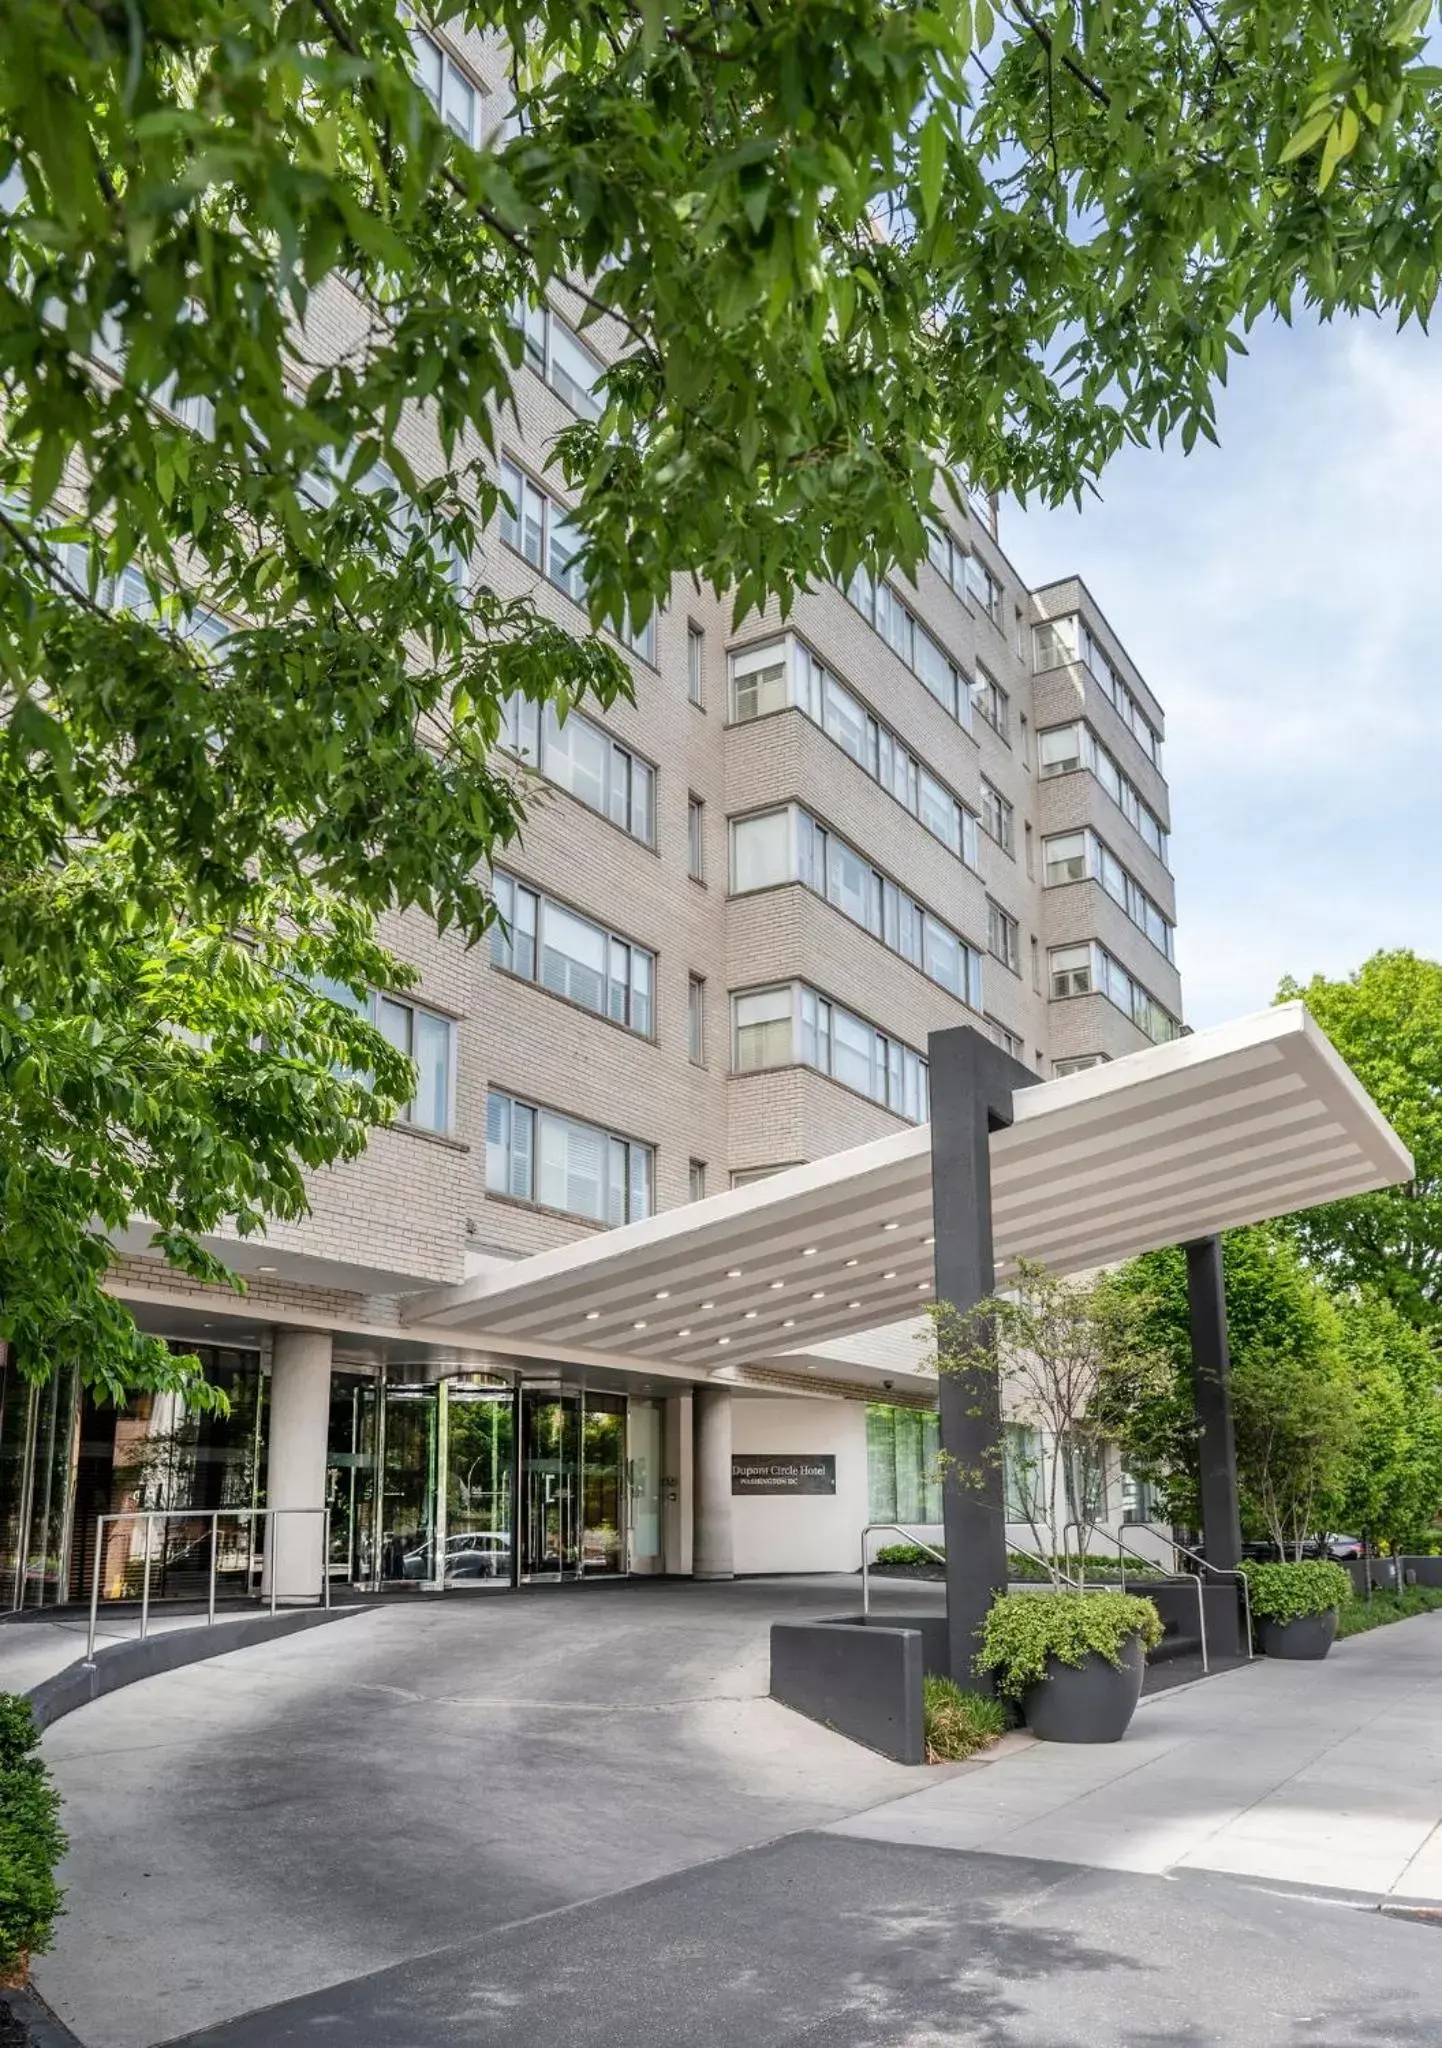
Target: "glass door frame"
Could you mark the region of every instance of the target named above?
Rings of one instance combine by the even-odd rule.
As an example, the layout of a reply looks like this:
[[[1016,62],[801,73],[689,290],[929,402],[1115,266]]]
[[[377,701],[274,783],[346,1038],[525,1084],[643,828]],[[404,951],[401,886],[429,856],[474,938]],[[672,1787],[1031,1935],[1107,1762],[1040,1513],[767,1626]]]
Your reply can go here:
[[[516,1469],[516,1499],[518,1504],[513,1552],[517,1583],[544,1585],[629,1576],[630,1509],[627,1456],[629,1396],[593,1389],[567,1379],[547,1379],[543,1381],[517,1381]],[[528,1404],[550,1402],[574,1404],[575,1459],[571,1467],[574,1532],[574,1560],[568,1566],[563,1557],[556,1571],[532,1571],[525,1568],[530,1552],[531,1495],[529,1461],[526,1456],[525,1410]],[[615,1570],[587,1569],[585,1508],[587,1403],[591,1400],[619,1403],[618,1457],[616,1462],[618,1565]],[[600,1412],[616,1414],[618,1410],[609,1406]]]

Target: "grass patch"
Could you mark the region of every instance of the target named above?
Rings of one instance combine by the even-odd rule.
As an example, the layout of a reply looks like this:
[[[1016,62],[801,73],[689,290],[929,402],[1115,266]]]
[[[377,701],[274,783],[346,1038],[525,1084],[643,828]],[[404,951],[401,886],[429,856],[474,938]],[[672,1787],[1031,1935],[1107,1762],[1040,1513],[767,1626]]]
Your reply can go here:
[[[1442,1609],[1442,1588],[1412,1587],[1397,1593],[1375,1591],[1370,1603],[1362,1596],[1357,1596],[1340,1607],[1337,1634],[1339,1640],[1406,1618]]]
[[[1008,1730],[1009,1716],[1005,1703],[989,1695],[963,1690],[948,1678],[927,1675],[923,1682],[923,1693],[926,1759],[930,1763],[964,1760],[987,1747]]]

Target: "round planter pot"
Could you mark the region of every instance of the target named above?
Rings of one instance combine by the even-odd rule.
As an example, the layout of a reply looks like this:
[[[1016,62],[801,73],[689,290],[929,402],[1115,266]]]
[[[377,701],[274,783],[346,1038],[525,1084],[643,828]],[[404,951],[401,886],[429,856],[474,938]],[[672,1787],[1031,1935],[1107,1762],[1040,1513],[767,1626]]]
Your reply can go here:
[[[1120,1740],[1130,1723],[1141,1692],[1145,1661],[1141,1639],[1133,1634],[1122,1647],[1120,1669],[1096,1653],[1089,1653],[1080,1668],[1049,1659],[1046,1678],[1025,1693],[1021,1702],[1028,1729],[1041,1740],[1076,1743],[1100,1743]]]
[[[1302,1616],[1283,1622],[1266,1617],[1258,1618],[1258,1636],[1262,1652],[1269,1657],[1298,1660],[1318,1660],[1326,1656],[1335,1638],[1338,1620],[1337,1610],[1331,1609],[1323,1613]]]

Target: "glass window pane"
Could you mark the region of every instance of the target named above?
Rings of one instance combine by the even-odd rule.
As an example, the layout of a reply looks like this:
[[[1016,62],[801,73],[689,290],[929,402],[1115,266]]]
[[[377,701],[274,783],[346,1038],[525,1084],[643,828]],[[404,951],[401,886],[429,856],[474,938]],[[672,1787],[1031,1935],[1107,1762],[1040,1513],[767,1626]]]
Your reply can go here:
[[[871,869],[852,849],[833,836],[829,841],[827,867],[827,895],[829,900],[856,922],[865,926],[870,923]]]
[[[581,564],[583,537],[570,517],[553,506],[550,522],[548,574],[550,580],[577,602],[585,601],[586,583]]]
[[[543,762],[545,773],[588,806],[602,813],[606,811],[607,772],[610,744],[601,732],[578,714],[573,713],[561,724],[553,706],[547,705],[545,712]]]
[[[606,1135],[593,1128],[544,1112],[539,1117],[539,1164],[537,1174],[537,1197],[543,1204],[600,1221],[606,1221]]]
[[[601,371],[600,362],[583,343],[560,321],[552,315],[550,326],[550,360],[549,381],[566,403],[583,417],[596,418],[603,409],[597,390]]]
[[[549,901],[543,905],[540,979],[546,988],[599,1012],[605,1009],[608,935],[600,928]]]
[[[876,1035],[871,1027],[844,1010],[834,1009],[832,1019],[832,1073],[835,1078],[863,1094],[873,1097],[878,1090],[874,1061]]]
[[[960,853],[960,814],[954,798],[927,770],[922,768],[919,779],[919,814],[921,821],[931,833],[954,852]]]
[[[653,956],[645,949],[632,947],[631,952],[631,1028],[648,1037],[652,1030]]]
[[[732,888],[738,893],[769,886],[793,879],[791,814],[786,809],[736,822],[732,830]]]
[[[411,1110],[412,1121],[421,1127],[436,1132],[444,1132],[449,1128],[451,1027],[447,1021],[419,1010],[414,1019],[414,1056],[419,1072],[417,1091]]]
[[[632,1144],[629,1148],[629,1221],[643,1220],[651,1214],[654,1206],[653,1189],[654,1153],[648,1145]]]
[[[631,803],[630,830],[632,835],[646,845],[654,845],[655,787],[655,771],[646,763],[632,756],[631,769]]]
[[[868,766],[867,725],[865,713],[856,699],[828,674],[825,678],[823,689],[823,724],[826,733],[863,767]]]
[[[411,1051],[411,1025],[412,1013],[410,1006],[381,995],[377,1000],[375,1022],[382,1035],[400,1051],[409,1055]]]
[[[916,673],[930,693],[955,717],[958,692],[958,676],[953,665],[930,635],[918,625],[915,630],[914,648]]]

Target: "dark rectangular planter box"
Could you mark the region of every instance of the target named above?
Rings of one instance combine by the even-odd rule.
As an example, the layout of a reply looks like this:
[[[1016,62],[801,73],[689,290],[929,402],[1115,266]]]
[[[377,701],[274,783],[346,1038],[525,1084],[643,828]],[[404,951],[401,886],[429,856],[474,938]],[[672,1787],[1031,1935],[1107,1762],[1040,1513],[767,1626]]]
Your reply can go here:
[[[885,1623],[857,1618],[809,1623],[775,1623],[771,1630],[770,1696],[842,1734],[904,1764],[922,1764],[925,1759],[922,1683],[926,1662],[923,1631],[946,1627],[928,1617],[922,1626],[899,1625],[889,1616]]]
[[[1167,1642],[1180,1638],[1194,1647],[1199,1641],[1196,1581],[1189,1577],[1170,1580],[1130,1583],[1127,1590],[1152,1600],[1162,1618]],[[1202,1583],[1209,1657],[1240,1656],[1245,1654],[1240,1590],[1233,1580]]]

